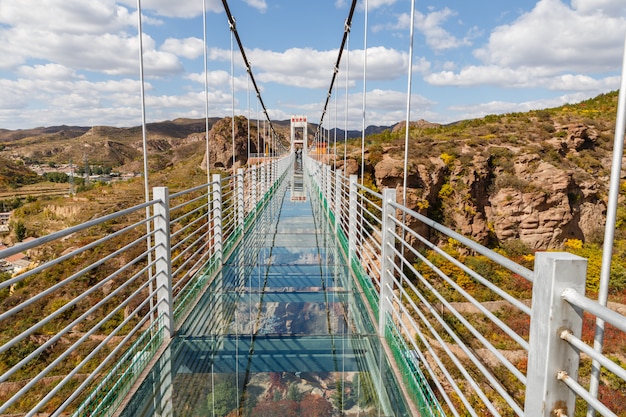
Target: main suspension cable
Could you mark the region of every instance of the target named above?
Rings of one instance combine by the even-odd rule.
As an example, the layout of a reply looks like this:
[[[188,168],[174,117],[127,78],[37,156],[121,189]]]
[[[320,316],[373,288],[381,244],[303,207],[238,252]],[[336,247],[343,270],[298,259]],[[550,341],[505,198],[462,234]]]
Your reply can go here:
[[[260,91],[253,74],[242,43],[236,27],[236,23],[234,18],[231,13],[230,9],[226,0],[221,0],[224,7],[229,23],[232,32],[235,37],[237,43],[245,65],[247,71],[252,82],[265,116],[269,124],[270,130],[273,134],[277,134],[274,128],[266,107],[261,96]]]
[[[320,134],[321,127],[328,107],[329,101],[331,97],[341,61],[342,56],[350,30],[352,20],[356,6],[358,0],[353,0],[350,9],[348,17],[345,22],[341,45],[339,49],[337,59],[335,64],[331,81],[327,94],[325,103],[322,112],[315,136],[318,137]]]

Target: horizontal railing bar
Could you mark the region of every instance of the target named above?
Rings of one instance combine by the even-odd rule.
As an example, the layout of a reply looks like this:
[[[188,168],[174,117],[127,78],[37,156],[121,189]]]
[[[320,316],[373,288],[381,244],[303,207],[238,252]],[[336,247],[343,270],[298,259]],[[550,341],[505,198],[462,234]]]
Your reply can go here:
[[[159,202],[157,200],[153,200],[132,207],[127,209],[124,209],[108,215],[91,220],[85,222],[41,237],[28,242],[23,242],[0,251],[0,259],[10,257],[10,256],[42,245],[81,231],[93,226],[121,217],[127,214],[131,214],[140,210],[151,206]]]
[[[406,231],[425,245],[468,274],[502,298],[518,309],[522,312],[530,316],[531,312],[530,307],[501,289],[479,274],[434,244],[429,241],[424,237],[413,230],[409,228]],[[422,257],[411,245],[404,245],[408,250],[414,253],[417,257]],[[392,232],[397,238],[401,238],[392,231]]]
[[[606,417],[619,417],[615,414],[603,404],[599,400],[593,396],[565,372],[563,371],[559,371],[556,377],[561,381],[567,385],[571,390],[579,396],[596,410]]]
[[[530,348],[529,343],[511,329],[503,322],[486,308],[483,304],[479,302],[472,296],[432,263],[427,258],[412,247],[407,247],[411,252],[421,260],[433,271],[444,280],[458,292],[467,300],[471,303],[501,329],[506,332],[508,336],[518,343],[524,350],[528,351]],[[411,264],[412,273],[418,273]],[[419,273],[420,281],[424,277]]]
[[[586,311],[601,319],[622,331],[622,332],[626,332],[626,317],[592,300],[587,298],[573,289],[565,289],[562,295],[562,298],[569,303]]]
[[[138,277],[144,275],[150,266],[147,266],[110,293],[80,316],[74,320],[64,328],[60,330],[51,338],[5,372],[0,377],[0,382],[4,382],[27,363],[36,357],[59,340],[64,335],[115,296],[122,290],[133,283]],[[6,351],[5,346],[11,347],[25,337],[24,333],[28,332],[27,336],[33,333],[36,329],[41,327],[40,322],[35,325],[2,346],[2,352]],[[98,325],[93,327],[86,335],[88,336],[94,333],[97,328],[105,322],[101,321]],[[83,298],[82,295],[73,300],[74,304],[76,300],[80,301]],[[139,287],[143,288],[148,285],[148,282]],[[49,321],[47,317],[45,320],[45,325]],[[128,298],[125,302],[129,302]]]
[[[473,250],[481,254],[532,282],[534,279],[534,273],[530,270],[483,246],[470,239],[465,237],[449,228],[442,225],[429,218],[403,206],[395,202],[388,202],[392,207],[413,217],[434,229],[458,241]]]
[[[475,337],[481,342],[483,346],[493,354],[517,379],[525,385],[526,385],[527,379],[525,375],[520,371],[496,348],[460,313],[436,290],[430,290],[440,301],[470,332]],[[414,273],[416,272],[411,265],[406,259],[402,258],[400,253],[394,247],[393,250],[397,256],[401,258],[402,263]],[[397,265],[393,265],[397,272],[406,278],[405,282],[409,280],[404,273],[402,269]],[[400,282],[394,278],[394,280],[403,294],[408,298],[409,296],[405,289],[400,286]]]
[[[573,335],[570,330],[563,330],[560,335],[561,338],[569,343],[574,347],[600,363],[605,368],[626,382],[626,370],[605,356],[588,345],[580,339]]]
[[[427,350],[440,368],[459,396],[459,398],[465,398],[461,393],[457,383],[452,381],[452,378],[443,365],[427,340],[419,328],[417,324],[406,307],[395,293],[391,293],[395,303],[398,305],[401,311],[394,309],[391,310],[397,322],[403,327],[405,335],[411,334],[404,321],[409,320],[412,328],[425,345]],[[436,385],[439,392],[444,398],[450,409],[456,417],[461,417],[448,396],[438,377],[432,368],[424,353],[419,348],[416,343],[415,338],[412,337],[408,339],[414,349],[419,356],[422,363],[427,370],[432,380]],[[469,410],[474,411],[469,406]]]
[[[201,200],[208,203],[206,203],[201,206],[205,206],[209,204],[207,201],[210,199],[211,195],[210,193],[206,193],[196,197],[192,199],[181,203],[181,204],[171,207],[170,208],[170,212],[178,211],[179,210],[191,204]],[[170,197],[170,201],[172,201],[173,200],[171,196]]]
[[[75,349],[68,349],[42,370],[38,373],[38,378],[34,378],[30,381],[1,406],[0,407],[0,413],[3,413],[21,397],[33,387],[39,380],[39,379],[47,374],[67,357]],[[118,306],[97,323],[91,330],[87,332],[76,342],[73,345],[81,344],[101,326],[113,317],[118,312],[120,308],[125,306],[134,297],[128,297]],[[138,290],[133,293],[133,296],[137,294],[147,286],[149,282],[145,282]],[[5,376],[10,373],[12,374],[11,370],[2,375],[2,381],[6,380]],[[93,353],[98,351],[100,349],[94,349]],[[113,331],[112,334],[113,335],[118,331]],[[72,328],[73,326],[77,323],[72,323]],[[95,306],[91,308],[95,310]],[[33,358],[29,358],[30,361]]]
[[[65,400],[61,407],[54,412],[52,416],[58,416],[72,401],[76,399],[85,388],[100,374],[102,370],[117,354],[128,342],[146,322],[152,314],[156,311],[156,307],[149,311],[149,314],[144,316],[122,340],[90,374],[72,394],[72,395]],[[111,334],[100,344],[97,346],[104,346],[115,334]],[[125,325],[135,316],[130,315],[118,327]],[[145,299],[133,312],[139,311],[149,299]],[[89,360],[91,359],[96,352],[91,352]]]
[[[147,219],[144,219],[131,225],[125,227],[109,235],[99,239],[69,253],[61,256],[38,266],[23,273],[16,277],[7,280],[0,283],[0,289],[8,287],[38,273],[39,273],[52,266],[57,265],[71,258],[97,246],[132,229],[139,226],[144,225],[155,218],[154,216]],[[144,235],[143,240],[154,235],[154,231],[149,234]],[[4,319],[2,315],[0,315],[0,320]]]
[[[207,189],[212,189],[212,188],[215,183],[216,182],[210,182],[208,183],[202,184],[179,192],[173,193],[169,196],[170,200],[177,198],[196,191]],[[210,195],[210,192],[206,193]]]
[[[27,300],[8,310],[0,315],[0,321],[5,320],[23,309],[55,291],[59,289],[90,271],[98,267],[136,245],[144,242],[146,237],[141,237],[128,244],[94,263],[93,263],[73,274],[67,278],[39,293]],[[0,354],[4,351],[2,346],[0,348]]]
[[[496,390],[518,415],[522,417],[524,416],[524,411],[515,401],[501,384],[500,382],[475,355],[472,349],[465,344],[460,338],[448,325],[443,318],[440,319],[438,313],[435,317],[446,330],[446,331],[456,342],[459,347],[476,367],[482,375],[484,375],[489,382],[491,387]],[[397,272],[400,268],[396,265],[391,263]],[[514,374],[521,374],[519,371]]]

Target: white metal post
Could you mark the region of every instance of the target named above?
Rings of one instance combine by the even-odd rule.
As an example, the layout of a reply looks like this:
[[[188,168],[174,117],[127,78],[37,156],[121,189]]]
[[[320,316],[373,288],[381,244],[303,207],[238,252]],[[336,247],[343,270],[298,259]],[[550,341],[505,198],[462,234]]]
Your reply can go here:
[[[342,170],[336,170],[335,173],[335,184],[334,188],[335,202],[334,213],[335,211],[335,233],[336,235],[341,226],[342,208],[342,198],[343,200],[342,191],[342,174],[343,174]]]
[[[260,188],[261,194],[259,198],[264,199],[266,191],[266,163],[262,162],[261,166],[260,179],[260,184],[261,190]]]
[[[351,260],[356,252],[357,234],[356,235],[357,221],[357,204],[358,200],[357,183],[358,179],[357,175],[351,175],[349,181],[349,237],[349,256]]]
[[[158,202],[154,207],[154,233],[155,245],[154,249],[155,257],[155,274],[158,315],[163,317],[165,334],[170,338],[174,336],[174,328],[173,305],[171,253],[170,224],[169,191],[167,187],[154,187],[153,192],[154,197]]]
[[[237,221],[238,227],[243,233],[244,221],[244,169],[240,167],[237,171],[237,180],[236,184],[237,190]]]
[[[331,167],[328,165],[324,165],[325,175],[325,197],[327,204],[327,212],[329,213],[331,212],[332,204],[332,182]]]
[[[531,321],[529,340],[528,368],[525,401],[525,416],[545,417],[559,415],[574,416],[576,395],[565,385],[557,379],[557,373],[566,372],[572,379],[577,380],[579,352],[568,343],[560,338],[561,331],[570,330],[574,336],[580,337],[582,326],[582,312],[562,299],[563,290],[570,288],[584,295],[586,275],[587,260],[571,254],[559,252],[538,252],[535,258]]]
[[[393,309],[392,301],[395,255],[395,239],[393,233],[395,229],[395,223],[394,221],[395,211],[391,204],[396,202],[396,190],[387,188],[383,190],[382,209],[382,225],[381,259],[380,262],[381,267],[380,278],[379,311],[379,336],[384,338],[385,330],[385,326],[387,314]]]
[[[221,260],[222,258],[223,241],[222,230],[222,201],[221,178],[220,174],[213,174],[213,219],[214,223],[213,228],[213,232],[215,243],[214,243],[216,259]]]
[[[258,203],[257,184],[257,167],[258,166],[254,165],[251,170],[251,199],[252,197],[251,205],[254,210],[255,210],[255,216],[256,214],[256,208]]]

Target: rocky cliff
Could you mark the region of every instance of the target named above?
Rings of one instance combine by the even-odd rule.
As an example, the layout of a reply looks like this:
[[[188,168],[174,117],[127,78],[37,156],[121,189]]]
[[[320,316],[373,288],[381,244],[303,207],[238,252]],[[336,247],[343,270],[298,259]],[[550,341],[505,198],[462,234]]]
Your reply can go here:
[[[407,185],[407,206],[485,245],[494,246],[510,240],[518,240],[535,250],[558,248],[568,239],[597,240],[603,230],[605,217],[613,132],[611,122],[603,117],[587,118],[582,122],[570,111],[554,110],[489,117],[481,123],[473,121],[458,125],[434,127],[422,122],[411,128]],[[404,130],[402,125],[396,138],[389,134],[373,140],[366,154],[366,171],[377,188],[393,187],[398,190],[398,199],[402,199],[404,142]],[[357,173],[361,154],[355,149],[349,154],[345,170],[346,174]],[[424,227],[415,223],[414,228],[422,233],[428,233]],[[615,95],[603,99],[615,100]],[[341,160],[338,168],[344,168]]]

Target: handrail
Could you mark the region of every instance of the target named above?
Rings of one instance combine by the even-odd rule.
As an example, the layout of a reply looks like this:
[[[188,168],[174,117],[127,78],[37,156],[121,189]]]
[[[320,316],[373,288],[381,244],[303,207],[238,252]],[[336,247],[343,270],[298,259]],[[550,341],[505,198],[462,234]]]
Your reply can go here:
[[[452,415],[480,415],[487,410],[490,415],[500,415],[503,400],[515,415],[538,415],[541,404],[562,404],[573,414],[575,396],[579,396],[594,409],[605,415],[615,415],[568,375],[576,374],[579,364],[579,352],[584,352],[617,378],[626,381],[626,371],[621,364],[598,352],[581,339],[582,311],[590,313],[622,332],[626,332],[626,316],[606,307],[584,295],[586,261],[570,254],[537,252],[533,271],[396,202],[394,190],[373,191],[359,184],[355,176],[347,178],[340,171],[334,172],[321,161],[306,157],[304,166],[329,220],[334,222],[353,271],[366,288],[374,287],[375,294],[365,289],[373,314],[388,332],[400,332],[400,337],[426,347],[432,361],[425,371]],[[499,269],[503,283],[493,279],[494,270],[486,270],[489,275],[472,268],[459,253],[482,257]],[[510,292],[506,276],[532,283],[532,298],[525,300]],[[407,224],[421,224],[434,232],[424,234]],[[455,391],[456,399],[441,390],[448,385]],[[472,287],[482,298],[475,298],[464,286]],[[563,344],[576,348],[563,355]],[[561,369],[559,377],[544,370]],[[517,382],[513,384],[502,370],[506,370]],[[514,342],[518,349],[510,352],[509,341]],[[480,398],[481,412],[477,411],[475,398]],[[452,248],[441,244],[452,238]],[[498,393],[498,400],[488,392],[495,389]],[[473,373],[481,375],[481,379],[474,379]],[[553,297],[550,292],[562,288]],[[421,356],[422,364],[428,358]],[[488,380],[489,389],[483,388]]]

